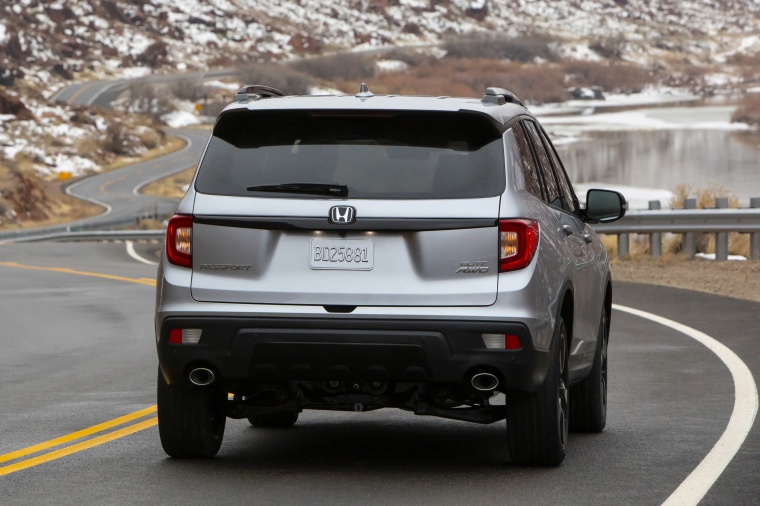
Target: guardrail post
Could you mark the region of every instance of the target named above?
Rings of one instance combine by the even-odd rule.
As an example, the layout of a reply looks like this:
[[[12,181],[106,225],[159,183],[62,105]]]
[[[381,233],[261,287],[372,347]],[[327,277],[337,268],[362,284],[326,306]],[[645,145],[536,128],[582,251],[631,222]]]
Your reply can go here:
[[[716,235],[716,244],[715,248],[716,260],[723,261],[728,260],[728,232],[718,232]],[[724,209],[728,208],[728,198],[726,197],[715,198],[715,205],[716,209]]]
[[[629,256],[630,247],[629,249],[629,233],[621,233],[617,235],[617,246],[618,258],[622,260],[627,259]]]
[[[650,255],[653,257],[662,257],[662,233],[651,233],[650,236]],[[649,210],[661,210],[661,204],[659,200],[650,200],[649,203]]]
[[[760,260],[760,232],[754,232],[750,234],[750,258],[753,260]],[[750,208],[760,208],[760,197],[755,197],[750,199]]]
[[[683,252],[688,259],[694,259],[696,254],[696,233],[692,232],[683,233]],[[683,202],[683,209],[687,209],[691,210],[696,209],[696,198],[686,198]]]

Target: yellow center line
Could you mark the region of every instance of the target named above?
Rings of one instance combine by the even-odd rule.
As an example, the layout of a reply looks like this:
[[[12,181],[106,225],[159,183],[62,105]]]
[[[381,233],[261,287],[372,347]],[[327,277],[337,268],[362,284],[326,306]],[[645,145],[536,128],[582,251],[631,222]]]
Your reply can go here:
[[[157,425],[157,416],[109,433],[51,452],[0,468],[0,476],[2,476],[47,462],[58,459],[83,450],[112,441],[151,427]]]
[[[121,176],[121,177],[114,179],[102,184],[99,188],[100,193],[105,193],[105,188],[111,185],[112,184],[123,181],[128,176]]]
[[[40,455],[22,460],[18,462],[0,467],[0,477],[24,469],[67,456],[80,451],[112,441],[151,427],[158,423],[157,416],[135,423],[114,431],[98,436]],[[157,407],[154,405],[129,414],[53,439],[8,453],[0,455],[0,463],[14,460],[92,435],[138,419],[156,412]],[[45,267],[20,264],[16,262],[0,262],[0,266],[85,276],[152,286],[156,286],[156,280],[149,278],[133,278],[71,269],[60,267]]]
[[[72,104],[75,99],[79,97],[82,93],[88,89],[93,86],[94,82],[89,82],[82,86],[68,99],[67,103]]]
[[[105,430],[145,416],[156,412],[156,405],[152,406],[85,429],[44,442],[14,451],[0,456],[0,463],[16,459],[28,455],[56,446],[76,440]]]
[[[149,278],[132,278],[120,276],[76,270],[68,268],[56,267],[46,267],[25,265],[14,262],[0,262],[0,266],[20,268],[24,269],[45,271],[84,276],[127,282],[151,286],[156,286],[156,281]]]

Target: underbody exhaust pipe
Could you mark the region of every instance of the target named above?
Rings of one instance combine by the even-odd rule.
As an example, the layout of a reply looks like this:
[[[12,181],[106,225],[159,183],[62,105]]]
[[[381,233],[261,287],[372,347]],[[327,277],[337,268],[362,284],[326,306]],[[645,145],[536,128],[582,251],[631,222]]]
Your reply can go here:
[[[499,386],[499,382],[498,378],[494,375],[490,373],[479,373],[472,376],[471,380],[471,384],[476,390],[483,391],[491,391],[495,389]]]
[[[207,368],[195,368],[190,372],[189,377],[190,382],[198,386],[206,386],[214,382],[215,378],[215,375],[213,371]]]

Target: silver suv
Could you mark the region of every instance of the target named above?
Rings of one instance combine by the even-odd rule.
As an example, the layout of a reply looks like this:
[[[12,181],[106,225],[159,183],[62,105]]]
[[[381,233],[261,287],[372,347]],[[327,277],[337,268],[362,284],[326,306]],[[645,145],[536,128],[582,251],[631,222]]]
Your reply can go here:
[[[391,407],[426,415],[484,424],[505,420],[511,462],[530,465],[559,465],[564,459],[568,430],[601,432],[606,420],[607,346],[610,322],[611,284],[607,253],[589,223],[615,221],[625,213],[625,200],[620,193],[591,189],[582,208],[556,152],[539,123],[510,91],[490,87],[482,98],[375,96],[363,84],[358,94],[338,96],[288,96],[265,86],[245,86],[219,117],[190,189],[169,222],[164,256],[159,267],[155,327],[160,370],[158,376],[158,417],[162,448],[172,457],[212,457],[220,447],[227,418],[247,418],[255,427],[290,427],[305,408],[362,412]],[[492,401],[503,392],[504,404]]]

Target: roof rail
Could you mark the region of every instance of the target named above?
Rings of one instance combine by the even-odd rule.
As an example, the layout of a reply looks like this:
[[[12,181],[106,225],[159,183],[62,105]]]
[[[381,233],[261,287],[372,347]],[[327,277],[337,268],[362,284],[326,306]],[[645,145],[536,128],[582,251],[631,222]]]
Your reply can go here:
[[[524,105],[516,95],[510,91],[503,88],[492,87],[488,87],[484,96],[482,97],[481,102],[486,103],[490,103],[498,105],[503,105],[507,103],[513,103],[524,107]]]
[[[243,102],[251,100],[257,100],[265,98],[283,97],[287,95],[283,92],[274,88],[262,85],[247,85],[238,90],[233,99],[234,102]]]

